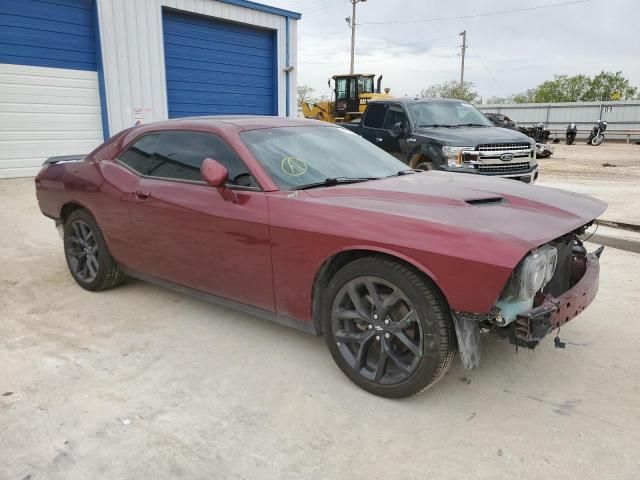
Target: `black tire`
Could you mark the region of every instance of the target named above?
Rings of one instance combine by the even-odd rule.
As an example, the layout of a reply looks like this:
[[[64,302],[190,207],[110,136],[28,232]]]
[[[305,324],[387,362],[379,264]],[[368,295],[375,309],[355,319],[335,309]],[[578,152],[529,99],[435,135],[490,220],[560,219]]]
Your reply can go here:
[[[568,145],[572,145],[574,143],[575,137],[573,136],[567,136],[566,139],[566,144]]]
[[[79,209],[71,213],[64,226],[64,246],[65,256],[69,270],[75,281],[83,288],[90,291],[100,291],[116,287],[124,281],[125,276],[109,252],[103,235],[95,219],[87,210]]]
[[[401,398],[419,393],[437,382],[448,371],[457,352],[457,345],[453,323],[447,303],[435,286],[420,274],[403,264],[383,256],[369,256],[354,261],[346,265],[334,275],[323,295],[321,311],[324,335],[330,352],[338,366],[351,381],[368,392],[387,398]],[[370,279],[374,282],[381,282],[390,289],[394,287],[400,292],[393,290],[385,297],[378,297],[381,307],[389,297],[404,296],[384,313],[385,319],[374,315],[375,308],[371,302],[370,320],[368,316],[366,322],[376,322],[375,326],[360,324],[362,317],[358,316],[358,320],[350,319],[352,332],[356,321],[360,330],[348,334],[344,319],[336,319],[350,312],[361,311],[354,302],[352,311],[344,309],[340,303],[346,289],[362,279]],[[402,308],[401,317],[409,305],[418,318],[405,330],[399,328],[410,314],[402,317],[402,321],[391,319],[393,310]],[[402,333],[409,335],[419,344],[420,352],[413,354],[413,349],[405,348],[407,335],[401,338]],[[378,371],[372,360],[383,358],[384,375],[378,381]],[[402,355],[412,359],[406,370],[400,368],[400,364],[394,360]],[[369,335],[366,339],[354,340],[355,336]],[[367,354],[361,353],[366,344]],[[413,347],[419,347],[412,341]],[[357,355],[351,349],[358,350]],[[408,329],[413,329],[412,335]]]
[[[432,162],[422,162],[415,167],[416,169],[425,171],[429,171],[434,169],[434,166]]]

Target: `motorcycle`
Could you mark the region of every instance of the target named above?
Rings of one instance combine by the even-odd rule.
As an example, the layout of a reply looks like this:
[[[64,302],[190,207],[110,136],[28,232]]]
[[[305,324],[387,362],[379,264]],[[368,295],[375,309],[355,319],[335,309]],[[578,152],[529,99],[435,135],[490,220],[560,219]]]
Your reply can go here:
[[[604,140],[604,132],[608,126],[606,121],[597,120],[592,130],[587,139],[586,143],[590,145],[597,146],[601,145]]]
[[[536,156],[541,159],[548,158],[554,153],[554,149],[549,141],[550,131],[544,128],[544,123],[539,123],[535,126],[531,127],[519,127],[519,130],[526,135],[532,138],[536,141]]]
[[[572,123],[568,125],[566,132],[566,144],[571,146],[574,142],[577,135],[577,125],[574,123]]]

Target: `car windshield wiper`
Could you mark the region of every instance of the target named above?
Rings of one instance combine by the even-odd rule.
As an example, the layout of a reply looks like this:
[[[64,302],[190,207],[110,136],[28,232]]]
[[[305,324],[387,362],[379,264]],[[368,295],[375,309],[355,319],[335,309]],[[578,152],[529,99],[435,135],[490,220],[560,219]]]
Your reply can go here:
[[[454,126],[459,127],[466,126],[471,127],[489,127],[489,125],[473,123],[468,123],[466,124],[458,124]]]
[[[292,187],[290,190],[301,190],[319,187],[332,186],[343,184],[347,184],[356,183],[380,179],[377,177],[335,177],[331,178],[328,178],[323,181],[302,185]]]
[[[456,126],[457,125],[441,124],[421,124],[417,126],[420,127],[424,127],[443,128],[451,128]]]

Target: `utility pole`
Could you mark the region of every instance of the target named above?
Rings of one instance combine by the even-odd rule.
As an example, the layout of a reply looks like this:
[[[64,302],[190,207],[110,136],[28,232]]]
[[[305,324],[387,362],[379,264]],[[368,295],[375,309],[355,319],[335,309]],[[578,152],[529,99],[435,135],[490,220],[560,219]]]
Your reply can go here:
[[[350,74],[354,74],[355,41],[356,21],[356,4],[360,2],[364,2],[367,0],[349,0],[352,4],[352,16],[345,19],[347,23],[351,29],[351,55],[350,70]]]
[[[461,63],[460,86],[460,95],[462,96],[464,93],[464,75],[465,61],[466,47],[467,49],[466,36],[467,32],[465,30],[459,34],[462,38],[461,53]]]

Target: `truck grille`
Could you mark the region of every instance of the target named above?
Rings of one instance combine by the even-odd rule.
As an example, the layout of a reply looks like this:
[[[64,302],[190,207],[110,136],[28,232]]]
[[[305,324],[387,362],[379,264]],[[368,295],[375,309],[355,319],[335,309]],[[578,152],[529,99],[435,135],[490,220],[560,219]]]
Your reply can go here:
[[[505,143],[501,144],[484,144],[478,146],[478,150],[482,152],[491,152],[500,151],[504,152],[507,151],[511,151],[530,150],[531,148],[530,144],[526,143]]]
[[[482,173],[493,173],[497,174],[502,173],[510,173],[520,171],[528,171],[530,167],[529,162],[515,162],[517,163],[495,164],[478,164],[477,167],[478,171]]]

